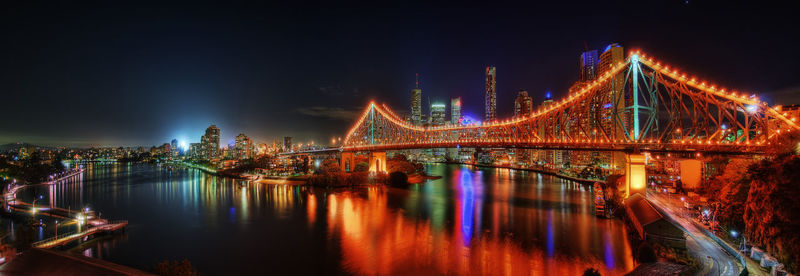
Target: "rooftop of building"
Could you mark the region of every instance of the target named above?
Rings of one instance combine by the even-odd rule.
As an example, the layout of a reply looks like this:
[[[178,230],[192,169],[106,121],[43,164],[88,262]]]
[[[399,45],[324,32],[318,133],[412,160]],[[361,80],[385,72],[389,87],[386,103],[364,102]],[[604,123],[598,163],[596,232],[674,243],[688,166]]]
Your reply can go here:
[[[653,207],[646,198],[639,194],[635,194],[629,197],[625,202],[628,207],[640,224],[644,226],[659,220],[663,218],[660,212]]]

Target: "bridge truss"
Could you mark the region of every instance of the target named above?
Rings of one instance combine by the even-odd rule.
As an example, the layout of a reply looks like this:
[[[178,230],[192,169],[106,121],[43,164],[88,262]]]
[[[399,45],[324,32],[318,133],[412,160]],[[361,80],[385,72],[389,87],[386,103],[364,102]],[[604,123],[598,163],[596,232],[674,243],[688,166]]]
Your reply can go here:
[[[374,151],[427,148],[469,147],[556,149],[572,150],[619,151],[757,153],[762,152],[774,137],[783,133],[800,130],[795,118],[790,118],[778,108],[773,108],[753,95],[719,88],[715,85],[689,77],[639,52],[631,52],[627,59],[600,73],[595,81],[577,84],[563,99],[543,103],[534,113],[515,118],[464,126],[417,126],[405,121],[385,105],[370,103],[347,134],[342,147],[343,151]]]

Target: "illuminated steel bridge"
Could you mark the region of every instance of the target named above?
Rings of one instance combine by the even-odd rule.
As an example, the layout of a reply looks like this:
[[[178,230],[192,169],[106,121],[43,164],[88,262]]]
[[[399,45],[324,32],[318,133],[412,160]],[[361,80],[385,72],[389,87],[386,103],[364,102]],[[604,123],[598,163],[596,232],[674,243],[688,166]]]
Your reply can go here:
[[[386,106],[371,102],[347,134],[342,147],[343,152],[459,147],[514,148],[641,152],[713,152],[739,154],[760,154],[774,137],[782,133],[800,130],[795,118],[789,118],[777,108],[772,108],[755,95],[722,89],[713,84],[697,80],[638,52],[631,52],[628,58],[600,74],[596,80],[578,85],[565,98],[544,104],[536,111],[526,116],[465,126],[417,126],[405,121]]]
[[[385,171],[385,150],[464,147],[475,148],[516,148],[579,151],[606,151],[623,152],[628,195],[644,189],[646,176],[644,152],[710,153],[733,154],[761,154],[779,135],[800,130],[795,118],[791,118],[778,107],[773,108],[753,94],[727,90],[713,84],[690,77],[637,51],[629,54],[627,59],[611,66],[599,74],[596,80],[575,84],[567,96],[557,101],[547,100],[534,113],[510,119],[486,122],[470,125],[442,126],[418,126],[405,121],[386,106],[371,102],[348,132],[341,148],[341,167],[347,172],[353,164],[353,152],[369,152],[370,171]]]

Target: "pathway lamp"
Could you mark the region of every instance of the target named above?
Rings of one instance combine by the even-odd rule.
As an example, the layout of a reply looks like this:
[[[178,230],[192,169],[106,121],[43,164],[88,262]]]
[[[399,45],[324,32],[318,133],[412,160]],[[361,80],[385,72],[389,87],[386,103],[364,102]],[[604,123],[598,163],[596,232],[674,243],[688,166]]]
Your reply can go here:
[[[36,211],[36,206],[35,208],[36,201],[43,198],[43,196],[41,195],[39,195],[39,198],[34,199],[32,203],[32,215],[35,215]]]

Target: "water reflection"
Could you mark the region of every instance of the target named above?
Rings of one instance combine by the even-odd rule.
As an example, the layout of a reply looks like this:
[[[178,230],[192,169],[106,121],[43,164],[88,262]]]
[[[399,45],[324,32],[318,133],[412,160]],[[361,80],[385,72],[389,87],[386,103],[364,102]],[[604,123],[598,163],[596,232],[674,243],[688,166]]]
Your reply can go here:
[[[621,221],[600,219],[593,216],[592,193],[588,188],[565,180],[530,172],[449,165],[430,165],[427,171],[444,178],[403,189],[376,187],[340,190],[328,190],[297,186],[256,184],[210,176],[196,170],[150,165],[89,166],[86,175],[52,185],[26,190],[23,196],[31,198],[43,194],[49,205],[73,209],[89,206],[112,219],[128,219],[132,224],[125,235],[85,244],[73,250],[82,254],[145,269],[164,259],[187,258],[205,274],[247,274],[268,272],[282,274],[321,274],[332,270],[352,274],[521,274],[578,275],[588,267],[596,267],[605,275],[615,275],[630,271],[634,265]],[[45,238],[54,230],[48,227],[41,230],[41,238]]]
[[[528,179],[537,179],[506,170],[488,171],[489,177],[482,176],[484,171],[475,171],[465,168],[451,170],[451,177],[446,180],[453,187],[452,194],[437,187],[423,188],[421,192],[413,189],[407,191],[379,188],[368,189],[366,196],[357,192],[343,192],[328,196],[328,229],[341,237],[343,269],[358,274],[377,274],[434,272],[438,274],[539,274],[578,275],[589,266],[598,268],[606,275],[621,274],[633,268],[623,226],[617,221],[596,219],[591,215],[589,206],[577,204],[587,202],[576,195],[588,196],[588,192],[578,186],[561,183],[543,188],[551,192],[540,199],[536,197],[537,193],[524,194],[527,190],[520,187]],[[423,202],[424,211],[414,214],[403,208],[394,208],[391,203],[395,197]],[[482,195],[487,177],[495,186],[489,187],[490,195]],[[481,216],[483,199],[487,202],[488,214]],[[449,220],[444,229],[438,229],[438,220]],[[401,206],[419,206],[415,201]],[[442,213],[450,213],[451,217],[441,219]],[[480,222],[489,222],[488,227],[481,227]],[[425,218],[425,212],[430,212],[432,219]]]

